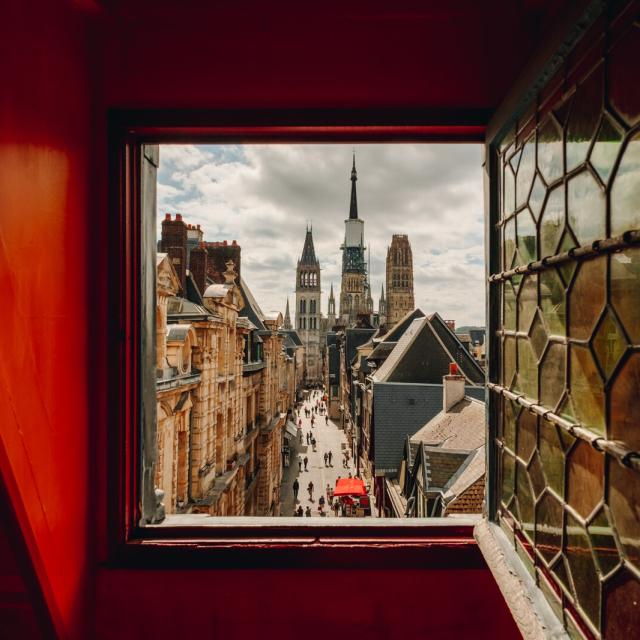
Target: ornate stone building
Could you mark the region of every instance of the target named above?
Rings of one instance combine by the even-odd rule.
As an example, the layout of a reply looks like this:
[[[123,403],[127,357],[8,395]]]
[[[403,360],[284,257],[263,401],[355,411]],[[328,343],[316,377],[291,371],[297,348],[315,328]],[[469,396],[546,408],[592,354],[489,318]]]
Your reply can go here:
[[[186,269],[184,288],[170,256],[159,253],[157,264],[157,410],[155,485],[164,492],[165,513],[207,513],[211,515],[279,515],[283,436],[286,413],[293,405],[297,389],[296,353],[300,348],[282,328],[283,317],[266,318],[243,280],[239,277],[240,249],[237,243],[204,243],[192,250],[191,265],[197,267],[198,280]]]
[[[313,242],[312,229],[307,228],[302,254],[297,264],[296,275],[296,329],[304,345],[306,362],[306,381],[313,383],[322,381],[321,336],[322,331],[321,316],[321,282],[320,265],[316,256]]]
[[[341,248],[343,252],[339,315],[341,323],[347,326],[355,324],[359,315],[365,314],[370,315],[373,311],[373,305],[367,275],[367,270],[365,258],[364,231],[364,221],[358,218],[357,196],[356,189],[357,174],[354,153],[351,175],[351,193],[349,217],[345,222],[345,238]]]
[[[412,254],[411,247],[407,235],[393,235],[391,244],[388,248],[386,262],[386,283],[387,287],[386,316],[387,323],[390,328],[394,325],[410,311],[415,309]]]

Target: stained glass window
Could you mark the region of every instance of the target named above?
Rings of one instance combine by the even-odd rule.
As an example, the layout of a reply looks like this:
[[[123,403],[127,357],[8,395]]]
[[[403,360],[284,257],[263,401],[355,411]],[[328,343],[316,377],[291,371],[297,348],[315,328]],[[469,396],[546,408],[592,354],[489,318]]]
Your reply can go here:
[[[640,23],[629,20],[626,28],[615,22],[615,37],[604,37],[611,45],[604,57],[584,53],[579,70],[564,63],[562,91],[536,109],[535,126],[515,124],[515,136],[495,146],[501,193],[496,235],[500,243],[500,267],[490,278],[501,306],[500,325],[491,332],[500,357],[490,385],[497,401],[495,455],[498,474],[492,515],[509,534],[516,550],[571,634],[600,638],[636,637],[640,622],[640,297]],[[598,23],[588,42],[602,42],[604,23]]]

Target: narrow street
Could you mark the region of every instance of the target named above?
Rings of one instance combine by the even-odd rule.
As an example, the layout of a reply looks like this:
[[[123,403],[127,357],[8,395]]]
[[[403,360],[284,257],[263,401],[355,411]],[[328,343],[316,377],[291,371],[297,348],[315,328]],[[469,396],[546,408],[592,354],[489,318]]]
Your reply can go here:
[[[330,419],[326,425],[325,415],[312,414],[315,418],[314,427],[311,426],[311,419],[305,416],[304,410],[313,408],[322,394],[312,391],[308,400],[301,406],[300,415],[302,422],[302,444],[297,440],[292,444],[289,468],[284,469],[281,497],[282,501],[281,516],[292,516],[300,504],[304,511],[309,506],[313,517],[321,517],[318,511],[318,501],[321,495],[327,500],[326,491],[327,484],[334,488],[336,479],[348,477],[349,473],[355,476],[355,468],[353,458],[349,460],[348,467],[344,466],[343,452],[347,442],[344,432]],[[306,433],[311,433],[317,441],[315,453],[311,444],[307,445]],[[293,484],[296,477],[300,485],[297,502],[294,503]],[[325,506],[326,517],[337,517],[326,501]],[[298,464],[299,455],[303,460],[306,456],[308,460],[306,472],[303,462],[301,472]],[[325,465],[324,453],[332,452],[331,465]],[[308,486],[310,481],[314,484],[313,499],[309,498]]]

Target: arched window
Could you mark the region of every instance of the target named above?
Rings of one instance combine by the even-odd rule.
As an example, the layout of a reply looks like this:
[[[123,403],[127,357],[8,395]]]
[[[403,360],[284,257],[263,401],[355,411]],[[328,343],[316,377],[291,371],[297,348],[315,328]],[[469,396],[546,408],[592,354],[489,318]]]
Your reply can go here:
[[[302,314],[306,313],[306,302],[303,298],[301,301],[300,299],[300,313]]]

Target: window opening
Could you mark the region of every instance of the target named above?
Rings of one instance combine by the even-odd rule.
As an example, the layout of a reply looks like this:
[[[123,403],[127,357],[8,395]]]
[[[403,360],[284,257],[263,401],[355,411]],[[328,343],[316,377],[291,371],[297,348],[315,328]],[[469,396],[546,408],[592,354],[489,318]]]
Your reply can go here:
[[[156,381],[158,416],[154,476],[157,508],[147,525],[204,525],[221,516],[427,517],[480,512],[484,495],[484,306],[480,152],[474,145],[362,145],[357,148],[338,145],[164,145],[159,149],[156,282],[158,287]],[[251,185],[250,168],[259,164],[266,172],[279,162],[289,164],[294,181],[297,167],[307,166],[319,172],[302,205],[295,197],[282,198],[275,173],[261,185]],[[382,189],[367,177],[381,167],[393,173],[395,190]],[[445,156],[455,170],[446,189],[435,199]],[[456,225],[432,224],[435,200],[441,220],[456,219]],[[460,186],[469,196],[447,200],[446,192]],[[433,438],[441,422],[453,422],[444,438]],[[405,152],[414,157],[414,166],[397,163]],[[454,277],[463,264],[464,285]],[[432,183],[421,190],[425,175],[433,175]]]

